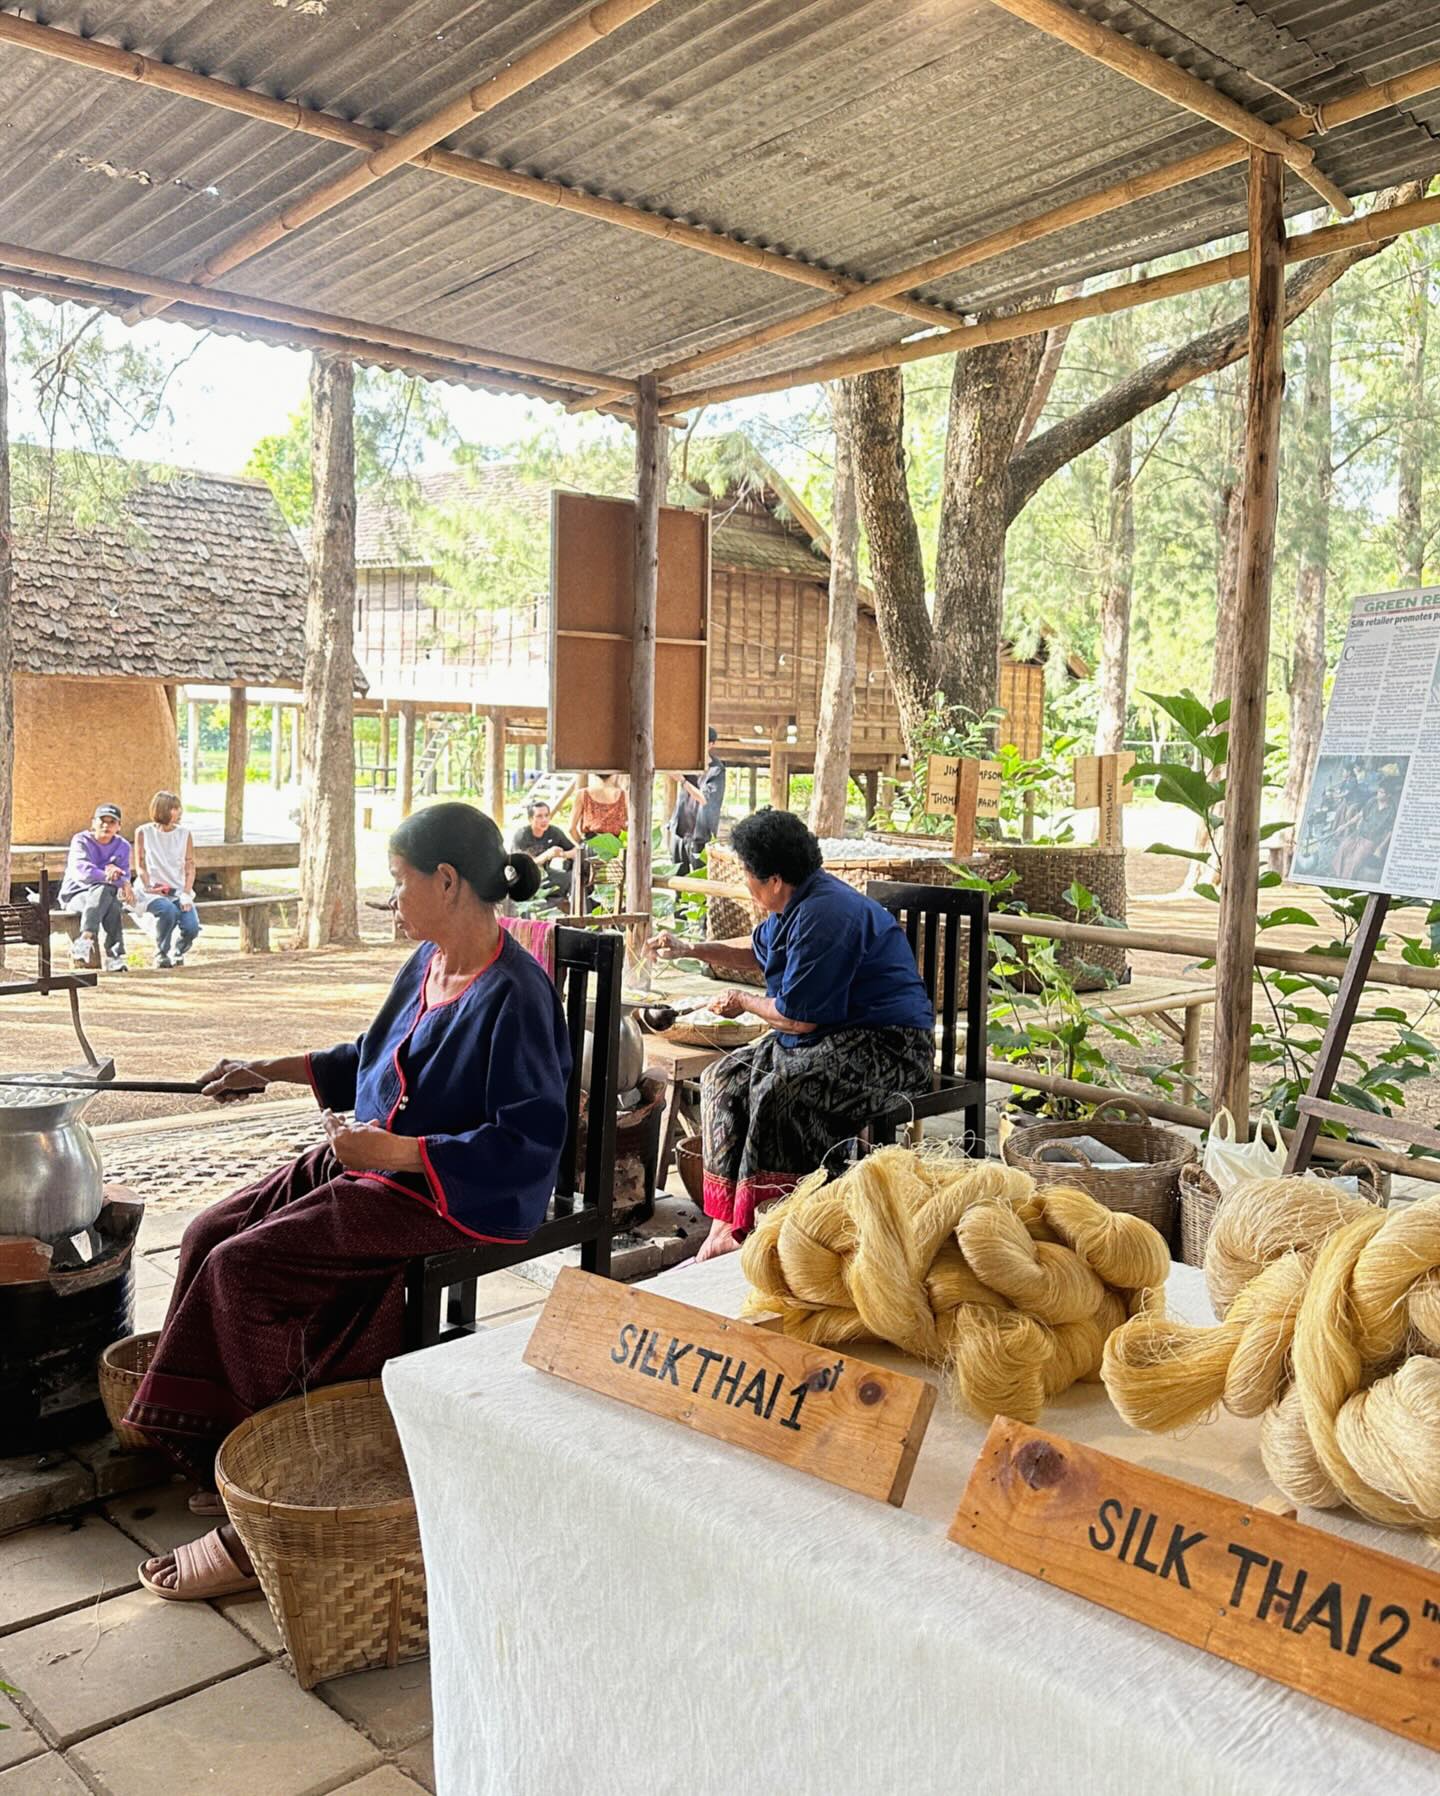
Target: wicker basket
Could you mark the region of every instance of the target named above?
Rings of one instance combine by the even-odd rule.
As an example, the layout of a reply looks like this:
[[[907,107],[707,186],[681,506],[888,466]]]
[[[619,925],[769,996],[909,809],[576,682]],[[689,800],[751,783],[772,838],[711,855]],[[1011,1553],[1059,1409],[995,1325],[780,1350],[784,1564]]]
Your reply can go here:
[[[428,1645],[425,1577],[415,1505],[399,1441],[378,1378],[324,1387],[261,1411],[236,1427],[220,1447],[216,1464],[217,1486],[255,1569],[302,1689],[346,1673],[424,1656]]]
[[[101,1355],[98,1365],[98,1385],[106,1415],[121,1446],[136,1451],[149,1450],[153,1444],[145,1435],[124,1425],[123,1419],[152,1360],[159,1335],[157,1331],[126,1336],[108,1346]]]
[[[1181,1258],[1188,1266],[1203,1267],[1208,1240],[1223,1199],[1216,1182],[1197,1164],[1193,1163],[1182,1168],[1179,1179],[1180,1236]],[[1390,1179],[1361,1155],[1336,1166],[1310,1167],[1309,1176],[1336,1178],[1350,1174],[1357,1175],[1360,1195],[1380,1207],[1386,1207],[1390,1194]]]
[[[698,1208],[703,1209],[703,1188],[704,1172],[701,1142],[697,1135],[676,1142],[674,1150],[675,1161],[685,1190],[691,1201]]]
[[[690,1023],[682,1019],[661,1033],[664,1039],[678,1045],[729,1050],[747,1045],[766,1032],[767,1025],[760,1022],[734,1022],[723,1028]]]
[[[1001,1153],[1006,1163],[1025,1172],[1041,1184],[1066,1184],[1082,1189],[1112,1210],[1134,1214],[1153,1225],[1168,1242],[1172,1240],[1180,1172],[1196,1158],[1196,1146],[1173,1130],[1159,1127],[1137,1111],[1138,1120],[1121,1120],[1106,1113],[1131,1108],[1114,1101],[1099,1106],[1088,1120],[1076,1122],[1041,1122],[1008,1136]],[[1066,1142],[1087,1134],[1135,1163],[1129,1166],[1096,1166],[1077,1156],[1073,1163],[1038,1159],[1034,1154],[1049,1142]]]
[[[846,856],[842,850],[825,850],[824,869],[862,893],[871,881],[889,881],[949,886],[954,883],[950,860],[940,844],[940,851],[926,854],[898,851],[882,856]],[[711,897],[707,899],[707,933],[711,940],[725,940],[748,935],[762,918],[758,907],[748,900]],[[720,883],[738,885],[744,883],[739,861],[731,849],[713,841],[707,849],[707,878]]]
[[[1076,880],[1093,894],[1105,916],[1123,924],[1126,917],[1126,875],[1124,850],[1101,849],[1094,845],[1038,845],[999,840],[990,845],[993,858],[985,876],[994,879],[1013,871],[1019,879],[1006,901],[1017,901],[1031,914],[1075,922],[1077,913],[1064,894]],[[1129,965],[1123,945],[1056,943],[1057,960],[1071,977],[1077,991],[1099,990],[1124,977]],[[1023,960],[1023,945],[1017,939],[1012,945],[1017,957]],[[1025,987],[1029,983],[1023,974],[1015,982]]]

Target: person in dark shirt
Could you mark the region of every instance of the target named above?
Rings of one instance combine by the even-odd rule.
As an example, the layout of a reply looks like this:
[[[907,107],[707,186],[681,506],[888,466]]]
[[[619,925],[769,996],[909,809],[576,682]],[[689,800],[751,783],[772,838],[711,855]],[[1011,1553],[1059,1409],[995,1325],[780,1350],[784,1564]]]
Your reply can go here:
[[[693,778],[682,777],[675,809],[670,822],[672,855],[681,876],[687,876],[698,867],[707,844],[718,834],[726,787],[727,768],[714,751],[718,733],[712,726],[709,730],[710,755],[706,772]]]
[[[541,868],[545,877],[546,895],[560,901],[568,902],[572,887],[572,863],[577,847],[561,828],[553,823],[550,806],[541,800],[531,800],[527,805],[527,822],[518,827],[512,837],[512,852],[529,854]]]
[[[730,840],[752,899],[764,915],[749,944],[688,942],[666,931],[650,943],[662,958],[695,957],[722,971],[764,970],[765,990],[727,990],[711,1007],[722,1016],[755,1016],[773,1032],[706,1068],[701,1080],[704,1207],[713,1224],[698,1259],[737,1248],[761,1203],[786,1196],[802,1177],[822,1165],[828,1151],[876,1111],[930,1087],[934,1064],[933,1010],[906,937],[889,911],[824,870],[819,843],[798,816],[765,808],[737,825]]]

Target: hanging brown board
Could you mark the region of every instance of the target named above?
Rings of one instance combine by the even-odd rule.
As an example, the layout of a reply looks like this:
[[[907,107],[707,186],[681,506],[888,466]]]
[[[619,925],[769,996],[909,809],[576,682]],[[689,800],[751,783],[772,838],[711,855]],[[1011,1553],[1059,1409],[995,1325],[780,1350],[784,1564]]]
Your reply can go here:
[[[635,511],[633,502],[553,490],[551,497],[551,578],[550,723],[553,768],[562,772],[622,770],[629,764],[629,686],[634,598]],[[706,765],[709,673],[710,513],[665,506],[660,515],[656,640],[654,759],[659,772],[691,772]]]
[[[996,731],[998,742],[1012,744],[1023,759],[1038,759],[1043,753],[1045,683],[1045,668],[1040,662],[1015,662],[1002,649],[999,666],[998,703],[1004,715]]]

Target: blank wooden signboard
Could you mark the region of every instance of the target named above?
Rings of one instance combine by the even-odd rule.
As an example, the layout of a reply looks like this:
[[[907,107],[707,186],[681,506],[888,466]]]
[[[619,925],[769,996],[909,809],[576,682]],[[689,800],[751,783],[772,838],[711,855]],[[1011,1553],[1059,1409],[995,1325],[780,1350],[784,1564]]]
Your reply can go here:
[[[625,770],[630,758],[629,684],[631,663],[635,515],[633,502],[552,491],[550,709],[553,766],[562,771]],[[657,770],[683,772],[703,769],[707,761],[710,563],[709,512],[663,507],[660,520],[657,604],[654,755]]]

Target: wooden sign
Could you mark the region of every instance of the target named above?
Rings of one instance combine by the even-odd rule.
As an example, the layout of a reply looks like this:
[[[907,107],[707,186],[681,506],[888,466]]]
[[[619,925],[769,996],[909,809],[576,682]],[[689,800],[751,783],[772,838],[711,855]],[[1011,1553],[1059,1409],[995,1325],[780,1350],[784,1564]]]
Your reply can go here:
[[[551,553],[550,732],[552,765],[559,771],[624,771],[630,764],[630,677],[634,603],[635,503],[556,490],[551,493]],[[710,512],[666,506],[660,511],[655,660],[654,758],[657,769],[692,773],[706,766],[709,670]]]
[[[1001,1417],[993,1423],[950,1530],[951,1540],[1413,1740],[1440,1751],[1440,1574]]]
[[[920,1378],[881,1368],[834,1349],[816,1347],[747,1322],[721,1316],[572,1268],[561,1271],[523,1356],[534,1367],[865,1495],[901,1505],[935,1401],[935,1388]]]
[[[1101,814],[1097,841],[1102,848],[1120,848],[1123,844],[1119,807],[1133,802],[1133,788],[1124,778],[1136,760],[1132,751],[1111,755],[1076,756],[1073,764],[1074,784],[1074,808],[1078,810],[1099,808]]]
[[[933,814],[955,817],[952,851],[957,859],[968,858],[973,850],[976,819],[999,819],[1002,765],[998,762],[934,755],[928,761],[926,809]]]

